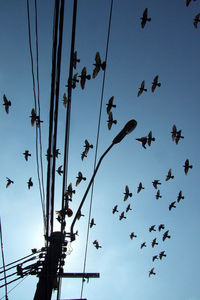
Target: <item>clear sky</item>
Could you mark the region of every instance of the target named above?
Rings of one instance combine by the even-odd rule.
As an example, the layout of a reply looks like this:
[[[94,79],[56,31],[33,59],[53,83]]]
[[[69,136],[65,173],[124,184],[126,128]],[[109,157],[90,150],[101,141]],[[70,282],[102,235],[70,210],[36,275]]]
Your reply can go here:
[[[85,283],[83,296],[89,300],[116,299],[159,300],[200,300],[199,277],[200,262],[199,257],[200,238],[199,231],[200,226],[199,181],[200,168],[199,151],[199,112],[200,26],[196,29],[193,25],[193,19],[200,12],[199,1],[193,2],[186,8],[185,0],[166,1],[150,0],[133,1],[129,0],[120,1],[114,0],[113,7],[98,152],[98,159],[128,120],[135,119],[138,123],[136,129],[121,142],[113,147],[103,161],[95,179],[92,212],[96,225],[90,230],[86,272],[100,272],[100,279],[90,279],[89,283]],[[34,105],[28,37],[26,5],[26,0],[9,0],[0,2],[0,89],[1,95],[0,118],[1,156],[0,179],[0,213],[3,231],[5,259],[7,263],[29,254],[32,248],[40,248],[44,246],[42,214],[36,169],[35,138],[35,129],[31,125],[29,116]],[[72,100],[68,181],[75,185],[77,175],[80,170],[88,179],[77,187],[71,206],[75,213],[93,173],[94,157],[103,74],[101,70],[96,78],[86,82],[85,89],[81,90],[80,83],[73,91]],[[98,50],[103,61],[105,55],[110,6],[110,0],[79,0],[78,4],[75,48],[81,61],[77,66],[78,74],[86,65],[88,73],[92,75],[95,55]],[[45,183],[47,161],[45,156],[48,142],[48,131],[50,92],[52,36],[54,0],[38,1],[39,65],[42,132],[43,159]],[[68,77],[72,12],[72,1],[66,1],[63,44],[57,145],[61,153],[57,161],[57,167],[63,164],[63,150],[66,108],[61,103]],[[76,223],[75,228],[80,234],[72,244],[73,251],[66,259],[65,272],[82,272],[84,255],[90,197],[88,197],[81,212],[86,216]],[[9,300],[29,300],[33,298],[38,279],[30,276],[9,294]],[[62,299],[80,298],[81,279],[62,279]],[[112,109],[113,116],[117,121],[109,131],[107,125],[106,103],[112,95],[117,107]],[[62,178],[56,173],[55,209],[60,210]],[[151,129],[155,140],[151,146],[144,149],[136,139],[147,135]],[[171,132],[174,123],[184,136],[177,145],[172,141]],[[30,1],[33,51],[35,63],[34,28],[34,1]],[[81,159],[85,138],[94,145],[83,162]],[[162,198],[155,200],[156,191],[151,183],[155,179],[159,179],[161,183],[160,190]],[[152,22],[147,22],[145,28],[141,28],[141,17],[146,7]],[[176,208],[169,211],[168,207],[171,202],[176,201],[180,189],[185,198],[176,204]],[[9,114],[6,114],[3,104],[3,93],[12,103]],[[160,87],[156,87],[155,92],[151,93],[151,85],[155,75],[159,75]],[[125,202],[123,201],[126,184],[134,195]],[[119,214],[125,210],[129,202],[132,210],[125,214],[126,219],[119,221]],[[185,176],[183,165],[187,158],[193,166]],[[164,250],[167,256],[153,262],[152,257],[158,254]],[[147,90],[137,97],[138,90],[143,79]],[[32,155],[27,163],[22,154],[27,148]],[[162,234],[168,229],[172,239],[162,240]],[[171,167],[174,178],[165,182],[166,176]],[[11,179],[15,182],[6,190],[6,177]],[[32,177],[34,185],[29,191],[26,182]],[[91,242],[97,239],[102,247],[97,250]],[[138,182],[142,182],[145,189],[137,193]],[[157,226],[161,223],[165,224],[165,230],[158,232]],[[153,249],[150,242],[157,237],[158,244]],[[156,275],[149,278],[149,270],[154,267]],[[118,204],[119,213],[112,214],[112,208]],[[156,232],[149,232],[149,226],[156,224]],[[129,236],[132,231],[138,236],[132,240]],[[141,242],[146,242],[147,248],[140,249]],[[69,230],[71,220],[67,219],[67,230]],[[59,229],[58,223],[55,219],[55,230]],[[0,299],[4,294],[3,287],[0,291]],[[55,293],[52,299],[57,299]]]

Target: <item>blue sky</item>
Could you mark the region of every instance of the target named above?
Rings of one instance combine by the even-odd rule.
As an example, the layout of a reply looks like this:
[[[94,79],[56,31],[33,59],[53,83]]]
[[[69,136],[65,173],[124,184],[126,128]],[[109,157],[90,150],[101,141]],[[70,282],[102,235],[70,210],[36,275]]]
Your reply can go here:
[[[96,225],[90,230],[86,272],[100,272],[100,279],[91,279],[84,287],[83,296],[88,299],[128,299],[153,300],[157,299],[200,300],[199,281],[199,250],[200,242],[199,231],[200,227],[198,190],[200,165],[199,160],[199,61],[200,45],[199,40],[200,28],[194,29],[193,19],[199,12],[199,1],[191,2],[187,8],[184,0],[168,1],[147,0],[137,1],[114,1],[113,8],[100,133],[98,153],[98,159],[127,121],[134,118],[138,123],[137,128],[120,143],[114,146],[105,158],[96,176],[93,199],[92,212]],[[29,254],[32,248],[41,248],[44,244],[42,215],[36,169],[35,146],[35,129],[31,127],[29,115],[34,106],[27,26],[26,1],[7,1],[1,3],[0,16],[0,76],[1,106],[0,111],[1,125],[0,129],[1,143],[0,196],[1,218],[3,231],[5,259],[7,263]],[[101,71],[96,78],[87,82],[84,91],[79,86],[73,90],[72,101],[68,181],[75,185],[77,175],[80,170],[87,179],[78,186],[73,197],[72,208],[75,212],[82,198],[93,172],[94,156],[95,150],[91,149],[87,157],[82,162],[81,157],[85,138],[95,146],[103,74]],[[98,50],[103,60],[105,56],[110,0],[78,0],[78,6],[75,48],[81,61],[77,68],[79,74],[85,65],[90,75],[92,73],[95,54]],[[44,174],[46,184],[46,152],[48,140],[48,127],[50,90],[53,13],[54,1],[38,1],[39,60],[41,109]],[[57,162],[57,167],[63,164],[63,150],[66,110],[61,102],[68,76],[72,11],[72,1],[66,1],[65,12],[57,145],[61,152]],[[85,216],[77,222],[75,228],[80,234],[72,244],[73,251],[66,259],[65,272],[82,272],[90,196],[81,210]],[[30,276],[9,294],[9,300],[28,300],[33,298],[38,279]],[[63,279],[61,299],[80,298],[81,279]],[[107,123],[106,104],[112,95],[117,106],[112,113],[117,122],[108,132]],[[162,223],[169,231],[172,238],[162,243],[162,232],[148,232],[150,225]],[[146,151],[136,139],[147,135],[151,129],[156,140]],[[55,209],[60,210],[62,178],[56,175]],[[184,136],[177,146],[171,139],[171,130],[174,123]],[[120,212],[126,209],[129,202],[133,210],[124,215],[128,218],[119,221],[119,214],[112,215],[112,209],[117,203]],[[142,30],[140,23],[140,18],[146,6],[152,19]],[[155,200],[156,191],[152,185],[153,179],[161,179],[161,199]],[[170,212],[167,208],[171,202],[175,201],[181,189],[185,198]],[[3,104],[3,93],[12,103],[9,114],[5,112]],[[152,94],[151,83],[158,73],[161,84]],[[193,167],[185,176],[183,168],[183,164],[188,157]],[[148,91],[137,98],[138,89],[143,79]],[[124,203],[123,194],[127,184],[133,196]],[[168,256],[152,263],[152,257],[164,250]],[[26,162],[22,154],[28,148],[32,154],[30,161]],[[170,167],[175,178],[166,182],[165,178]],[[34,187],[28,191],[27,184],[29,177],[33,177]],[[96,238],[103,247],[97,251],[92,243]],[[137,195],[137,188],[140,180],[146,188]],[[6,189],[6,177],[11,178],[15,184]],[[32,27],[34,25],[33,1],[30,1]],[[148,272],[154,266],[156,275],[149,278]],[[152,249],[151,243],[155,236],[159,244]],[[133,230],[138,237],[131,241],[129,235]],[[140,250],[140,246],[145,240],[148,246]],[[4,289],[0,290],[0,297],[4,296]],[[66,223],[69,230],[71,220]],[[59,228],[55,220],[55,231]],[[34,45],[34,29],[32,35]],[[52,299],[57,299],[55,293]]]

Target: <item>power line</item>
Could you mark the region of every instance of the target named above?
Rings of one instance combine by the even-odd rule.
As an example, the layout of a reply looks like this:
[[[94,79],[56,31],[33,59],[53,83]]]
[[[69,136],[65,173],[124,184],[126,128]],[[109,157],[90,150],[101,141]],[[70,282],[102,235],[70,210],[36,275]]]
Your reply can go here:
[[[6,276],[5,261],[4,255],[3,244],[3,239],[2,230],[1,221],[1,217],[0,220],[0,231],[1,247],[2,256],[3,268],[4,275],[5,285],[5,296],[7,300],[7,293],[8,295],[7,290],[7,280]]]

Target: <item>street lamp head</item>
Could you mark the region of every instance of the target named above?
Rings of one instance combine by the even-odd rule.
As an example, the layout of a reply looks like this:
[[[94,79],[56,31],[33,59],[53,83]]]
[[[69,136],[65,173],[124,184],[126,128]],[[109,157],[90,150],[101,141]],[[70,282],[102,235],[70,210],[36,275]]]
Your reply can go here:
[[[135,129],[137,125],[137,121],[135,120],[130,120],[119,133],[114,139],[113,138],[112,144],[116,144],[120,142],[121,142],[121,141],[124,137]]]

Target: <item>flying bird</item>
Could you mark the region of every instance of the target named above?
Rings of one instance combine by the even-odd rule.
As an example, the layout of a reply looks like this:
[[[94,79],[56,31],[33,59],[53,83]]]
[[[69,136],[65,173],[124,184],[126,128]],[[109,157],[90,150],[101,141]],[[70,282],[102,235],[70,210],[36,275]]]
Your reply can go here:
[[[178,132],[177,130],[175,141],[177,145],[179,141],[179,140],[184,138],[185,137],[181,135],[181,131],[183,130],[179,130]]]
[[[158,231],[160,232],[161,230],[165,228],[164,224],[160,224],[158,227]]]
[[[157,225],[153,225],[149,228],[149,232],[156,231],[155,226]]]
[[[25,152],[23,154],[25,158],[26,161],[28,161],[28,157],[32,156],[31,155],[29,152],[29,150],[25,150]]]
[[[184,198],[184,196],[182,196],[182,191],[180,189],[177,199],[178,204],[182,198],[183,200]]]
[[[145,87],[145,80],[143,80],[141,84],[138,92],[137,97],[139,97],[144,91],[147,92],[147,89]]]
[[[63,173],[62,166],[63,165],[59,166],[57,170],[56,170],[59,175],[61,176]]]
[[[79,170],[78,175],[76,178],[77,178],[76,185],[77,187],[81,181],[84,180],[85,182],[86,178],[85,176],[84,178],[82,174]]]
[[[162,197],[160,193],[160,190],[157,190],[156,197],[157,201],[159,198],[163,198]]]
[[[117,210],[118,206],[119,205],[115,205],[112,211],[113,214],[120,211]]]
[[[173,125],[171,133],[172,135],[172,141],[174,141],[176,137],[177,134],[177,130],[176,125]]]
[[[153,276],[151,275],[156,275],[155,271],[154,273],[154,268],[152,268],[149,272],[149,277]]]
[[[175,204],[176,202],[177,201],[172,201],[174,202],[170,203],[169,208],[170,212],[172,208],[176,208]]]
[[[185,174],[187,175],[187,174],[190,167],[192,170],[193,166],[189,164],[189,159],[186,159],[184,166],[183,164]]]
[[[32,177],[30,177],[28,183],[27,181],[28,187],[29,190],[31,186],[32,187],[33,186]]]
[[[7,181],[6,188],[7,188],[12,184],[14,184],[14,181],[13,181],[7,177],[6,176]]]
[[[173,179],[174,177],[173,175],[172,177],[172,172],[171,168],[170,168],[167,175],[166,176],[166,181],[170,180],[168,179]]]
[[[64,107],[66,107],[68,103],[68,99],[66,95],[66,93],[64,93],[63,96],[63,103]]]
[[[195,17],[193,23],[194,27],[197,28],[197,26],[200,21],[200,13],[198,13]]]
[[[3,97],[3,101],[4,101],[3,105],[5,106],[5,110],[8,115],[9,112],[9,108],[11,105],[11,101],[7,99],[6,95],[4,93]]]
[[[186,6],[188,7],[191,1],[191,0],[186,0]],[[197,0],[192,0],[194,1],[195,1]]]
[[[148,8],[145,8],[145,9],[141,18],[140,17],[141,21],[141,27],[144,28],[147,21],[149,21],[150,23],[151,19],[152,18],[148,18]]]
[[[107,105],[106,103],[107,109],[107,113],[109,116],[109,112],[110,112],[112,108],[116,108],[116,105],[113,104],[114,98],[114,96],[112,96],[108,101]]]
[[[138,193],[143,189],[145,188],[142,186],[142,182],[140,182],[138,188],[137,189],[137,193]]]
[[[142,147],[146,149],[146,146],[145,146],[147,142],[147,137],[143,137],[139,138],[136,138],[136,140],[142,143]]]
[[[132,197],[132,193],[129,192],[129,188],[127,184],[125,187],[125,191],[124,196],[125,194],[124,199],[125,202],[128,198],[128,197]]]
[[[108,125],[108,129],[110,130],[112,126],[112,124],[117,124],[117,120],[113,120],[113,116],[111,110],[108,115],[108,120],[107,121]]]
[[[153,249],[155,245],[159,245],[158,244],[156,240],[156,238],[154,238],[152,242],[152,247]]]
[[[146,244],[146,242],[143,242],[140,247],[142,250],[143,247],[147,247]]]
[[[152,261],[154,262],[157,258],[158,260],[158,255],[154,255],[156,256],[153,256]]]
[[[77,217],[78,221],[80,218],[86,216],[82,214],[80,209],[77,213]]]
[[[152,131],[150,131],[147,137],[147,142],[149,146],[151,146],[151,142],[154,141],[155,141],[155,137],[152,137]]]
[[[157,179],[152,182],[152,183],[155,189],[157,189],[157,185],[160,185],[162,183],[158,182],[161,180],[157,180]]]
[[[72,185],[72,184],[71,182],[68,186],[68,187],[65,193],[67,194],[65,195],[67,195],[71,198],[72,198],[72,194],[75,194],[75,190],[73,190]]]
[[[122,218],[126,219],[125,215],[124,217],[124,212],[122,212],[119,217],[119,221],[120,220],[124,219]]]
[[[129,235],[131,240],[135,237],[136,237],[138,236],[133,233],[135,232],[133,232]]]
[[[86,79],[89,80],[91,79],[91,75],[87,75],[87,70],[85,66],[82,70],[81,75],[77,76],[81,78],[80,82],[82,90],[83,88],[84,90]]]
[[[73,54],[72,64],[74,69],[76,69],[77,63],[78,62],[80,62],[80,59],[77,59],[77,52],[76,50]]]
[[[130,205],[129,203],[126,209],[126,213],[127,212],[130,210],[132,210],[130,206]]]
[[[95,225],[96,225],[94,222],[94,218],[92,218],[90,224],[90,228],[91,228]]]
[[[166,257],[167,255],[166,256],[165,251],[161,251],[159,255],[160,260],[162,260],[162,257]]]
[[[59,154],[60,155],[62,154],[58,151],[61,149],[56,149],[55,153],[55,157],[58,158]]]
[[[154,92],[156,87],[158,86],[159,88],[161,85],[161,83],[158,83],[158,75],[156,75],[153,80],[152,85],[152,92]]]
[[[163,238],[162,238],[164,242],[166,238],[170,238],[172,237],[168,234],[169,232],[169,230],[168,230],[163,234]]]
[[[81,160],[85,159],[83,158],[86,157],[87,157],[86,152],[84,150],[81,154]]]
[[[85,139],[85,146],[84,144],[85,150],[85,155],[87,155],[89,151],[90,147],[92,150],[93,146],[93,145],[89,143],[87,139]]]
[[[97,250],[98,249],[103,247],[101,246],[100,246],[98,241],[96,239],[93,243]]]
[[[93,64],[95,67],[93,71],[93,76],[91,77],[95,78],[99,72],[101,68],[103,71],[104,71],[106,67],[106,62],[104,61],[105,62],[101,62],[101,60],[99,52],[96,52],[95,59],[95,64]]]

